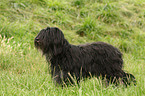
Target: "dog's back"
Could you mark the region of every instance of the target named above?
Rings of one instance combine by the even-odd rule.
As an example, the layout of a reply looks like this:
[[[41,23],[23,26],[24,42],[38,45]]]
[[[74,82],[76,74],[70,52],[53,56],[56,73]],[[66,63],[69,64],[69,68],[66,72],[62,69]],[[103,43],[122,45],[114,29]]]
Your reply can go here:
[[[91,63],[90,67],[92,67],[91,70],[88,71],[91,71],[96,70],[96,71],[100,70],[101,74],[102,75],[109,74],[107,75],[113,76],[117,75],[121,71],[119,70],[123,71],[122,70],[123,65],[122,54],[118,49],[111,45],[103,42],[95,42],[93,43],[92,43],[84,45],[79,45],[80,48],[82,52],[82,53],[86,54],[85,53],[89,56],[87,57],[85,56],[87,55],[84,55],[85,58],[88,58],[88,60],[90,60],[89,62]]]

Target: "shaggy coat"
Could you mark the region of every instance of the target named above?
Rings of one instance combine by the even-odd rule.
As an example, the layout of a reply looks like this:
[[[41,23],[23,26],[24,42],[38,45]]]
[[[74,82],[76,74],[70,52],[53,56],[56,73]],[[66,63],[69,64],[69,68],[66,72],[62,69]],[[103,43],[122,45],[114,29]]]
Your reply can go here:
[[[136,82],[135,78],[132,74],[126,73],[122,70],[123,65],[122,54],[118,49],[111,45],[103,42],[95,42],[90,44],[82,45],[78,45],[78,46],[70,44],[69,43],[65,38],[64,35],[61,30],[55,27],[47,27],[46,29],[42,29],[36,37],[34,41],[35,45],[36,48],[41,50],[44,56],[45,55],[46,56],[46,60],[51,63],[51,74],[55,81],[59,84],[63,84],[74,83],[72,77],[76,79],[77,82],[79,82],[81,78],[85,78],[94,76],[97,77],[101,76],[104,80],[105,77],[107,81],[109,84],[109,82],[117,84],[119,80],[125,84],[126,85],[130,84],[130,81]]]

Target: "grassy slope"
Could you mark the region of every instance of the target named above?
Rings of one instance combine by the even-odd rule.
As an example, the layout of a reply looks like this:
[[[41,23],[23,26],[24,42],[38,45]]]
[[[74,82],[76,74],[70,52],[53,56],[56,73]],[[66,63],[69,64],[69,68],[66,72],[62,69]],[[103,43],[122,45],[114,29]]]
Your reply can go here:
[[[115,95],[122,96],[127,96],[136,95],[138,96],[145,95],[145,69],[144,71],[145,65],[144,66],[145,58],[145,44],[144,40],[145,36],[145,10],[144,6],[145,6],[144,0],[119,0],[121,1],[113,0],[1,0],[0,3],[0,68],[0,95],[52,95],[86,95],[103,96],[101,95],[111,96]],[[34,49],[33,40],[37,33],[43,28],[49,26],[56,26],[62,29],[66,37],[70,43],[77,44],[84,43],[88,42],[101,41],[107,42],[115,46],[121,50],[124,54],[124,70],[134,74],[137,79],[137,87],[132,86],[127,88],[118,87],[120,88],[115,88],[111,86],[107,87],[108,88],[104,87],[98,83],[97,79],[93,78],[93,79],[82,82],[80,87],[74,86],[66,88],[56,87],[52,81],[49,73],[47,64],[44,57],[40,56],[42,55]]]

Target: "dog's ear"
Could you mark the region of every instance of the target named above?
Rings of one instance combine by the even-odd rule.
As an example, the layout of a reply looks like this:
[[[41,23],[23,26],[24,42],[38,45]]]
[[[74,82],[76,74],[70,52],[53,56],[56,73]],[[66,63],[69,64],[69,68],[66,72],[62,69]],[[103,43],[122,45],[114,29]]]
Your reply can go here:
[[[53,55],[56,55],[61,53],[63,48],[64,38],[64,36],[62,32],[59,28],[55,27],[51,27],[50,30],[52,37],[51,37],[53,41]]]
[[[54,37],[54,43],[58,44],[62,44],[64,39],[64,35],[62,31],[58,28],[57,27],[53,27],[55,31],[54,32],[55,37],[54,35],[55,39]]]

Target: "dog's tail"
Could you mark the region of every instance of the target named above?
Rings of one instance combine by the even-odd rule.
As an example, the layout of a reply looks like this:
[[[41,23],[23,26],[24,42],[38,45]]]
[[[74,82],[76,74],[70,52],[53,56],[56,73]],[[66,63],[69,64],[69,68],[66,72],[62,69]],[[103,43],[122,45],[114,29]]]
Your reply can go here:
[[[135,75],[133,75],[129,73],[124,72],[123,78],[122,79],[123,83],[127,86],[131,84],[132,82],[135,86],[136,84],[136,80],[134,76]]]

